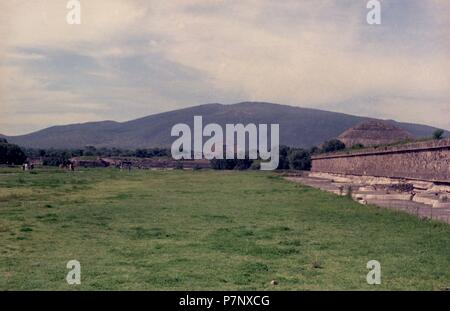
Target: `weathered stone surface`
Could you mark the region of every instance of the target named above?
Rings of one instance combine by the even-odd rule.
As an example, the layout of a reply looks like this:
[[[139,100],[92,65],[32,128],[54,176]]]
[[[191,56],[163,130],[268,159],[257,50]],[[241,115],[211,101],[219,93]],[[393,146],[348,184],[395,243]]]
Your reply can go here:
[[[367,120],[347,130],[338,137],[347,147],[351,147],[357,144],[361,144],[367,147],[377,145],[388,144],[407,139],[412,139],[413,135],[404,130],[386,122],[379,120]]]
[[[429,141],[390,147],[377,148],[367,149],[355,152],[338,153],[321,155],[312,157],[312,171],[316,172],[340,174],[397,178],[405,178],[437,182],[450,182],[450,138],[445,139]]]
[[[445,201],[445,197],[450,191],[450,186],[439,185],[439,192],[431,191],[436,186],[429,182],[429,189],[423,189],[415,188],[412,190],[403,186],[399,187],[396,185],[410,185],[410,180],[402,180],[392,179],[390,184],[386,182],[389,178],[381,178],[366,176],[345,176],[350,182],[348,183],[336,182],[337,176],[333,174],[319,173],[305,173],[298,176],[294,176],[284,177],[288,180],[304,184],[310,186],[342,196],[347,195],[348,187],[352,188],[352,198],[359,203],[364,205],[368,204],[372,204],[410,213],[422,218],[430,218],[450,224],[450,203]],[[420,187],[425,186],[422,183]]]

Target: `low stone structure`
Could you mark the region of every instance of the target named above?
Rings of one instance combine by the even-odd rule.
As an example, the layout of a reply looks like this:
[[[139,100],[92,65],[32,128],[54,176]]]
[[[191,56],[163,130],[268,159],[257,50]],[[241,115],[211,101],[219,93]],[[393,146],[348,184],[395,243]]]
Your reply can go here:
[[[70,159],[69,160],[69,161],[73,166],[78,167],[90,168],[101,167],[108,167],[109,165],[110,164],[99,157],[89,159],[81,157],[75,157]]]
[[[122,162],[130,163],[131,167],[135,168],[144,169],[165,169],[182,168],[186,169],[201,168],[210,168],[210,164],[209,160],[201,159],[203,160],[180,160],[178,161],[171,158],[142,158],[128,157],[114,158],[115,157],[108,159],[109,162],[114,163],[119,163],[119,167]]]
[[[349,148],[359,144],[366,147],[378,145],[382,145],[394,143],[400,141],[409,140],[414,138],[412,134],[403,129],[402,129],[384,121],[378,120],[367,120],[343,132],[338,138],[341,141]]]
[[[403,178],[443,183],[450,183],[450,138],[426,141],[394,146],[390,146],[318,155],[312,157],[312,172],[332,173],[344,175],[373,176],[378,177]]]
[[[288,174],[285,178],[291,181],[310,186],[342,196],[350,196],[356,201],[364,205],[368,204],[372,204],[413,214],[421,218],[427,218],[442,221],[450,224],[450,185],[437,185],[431,182],[401,179],[394,179],[383,177],[362,176],[307,172],[293,174]]]
[[[197,160],[182,160],[178,161],[170,158],[147,158],[125,157],[98,157],[90,159],[83,157],[74,157],[69,160],[74,166],[79,167],[91,168],[98,167],[136,168],[141,169],[165,169],[182,168],[187,169],[206,168],[210,168],[210,161],[205,159]]]

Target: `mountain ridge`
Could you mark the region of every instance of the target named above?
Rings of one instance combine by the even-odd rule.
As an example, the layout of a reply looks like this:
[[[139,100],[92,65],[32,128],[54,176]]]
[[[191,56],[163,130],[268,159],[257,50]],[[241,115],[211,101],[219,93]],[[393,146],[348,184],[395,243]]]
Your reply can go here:
[[[24,135],[14,136],[0,135],[9,141],[24,147],[41,148],[80,148],[90,145],[98,147],[113,147],[133,149],[137,148],[168,147],[175,138],[170,136],[171,127],[179,122],[193,125],[193,115],[203,115],[203,124],[217,123],[223,126],[228,123],[241,123],[245,124],[252,123],[280,124],[280,144],[301,147],[310,147],[314,145],[320,145],[324,141],[336,137],[349,128],[365,120],[381,120],[374,118],[356,116],[348,114],[311,108],[307,108],[276,104],[265,102],[243,102],[229,105],[216,103],[206,104],[164,112],[122,122],[109,120],[53,126]],[[383,120],[406,130],[416,137],[430,136],[436,128],[431,126],[411,123],[399,122],[392,120]]]

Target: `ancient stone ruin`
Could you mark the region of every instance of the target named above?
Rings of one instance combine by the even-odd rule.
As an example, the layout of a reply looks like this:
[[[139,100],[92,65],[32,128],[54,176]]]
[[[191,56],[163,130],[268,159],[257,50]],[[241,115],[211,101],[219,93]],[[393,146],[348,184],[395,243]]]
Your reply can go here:
[[[87,159],[82,157],[75,157],[68,160],[76,167],[84,168],[107,167],[145,169],[165,169],[182,168],[187,169],[206,168],[210,168],[210,161],[205,159],[197,160],[174,160],[170,158],[147,158],[125,157],[96,157],[91,159]]]
[[[299,175],[286,177],[290,180],[332,192],[338,195],[346,195],[363,204],[371,204],[405,211],[421,217],[435,219],[450,223],[450,138],[438,140],[432,140],[400,145],[376,147],[358,150],[350,150],[334,153],[317,155],[312,157],[312,172]]]
[[[343,132],[338,138],[341,141],[348,147],[360,144],[366,147],[380,145],[391,144],[400,141],[414,139],[413,135],[406,131],[386,122],[379,120],[367,120]]]
[[[450,182],[450,138],[445,139],[425,141],[395,146],[388,146],[325,154],[312,157],[312,172],[320,172],[349,175],[372,176],[379,177],[402,178],[445,183]]]

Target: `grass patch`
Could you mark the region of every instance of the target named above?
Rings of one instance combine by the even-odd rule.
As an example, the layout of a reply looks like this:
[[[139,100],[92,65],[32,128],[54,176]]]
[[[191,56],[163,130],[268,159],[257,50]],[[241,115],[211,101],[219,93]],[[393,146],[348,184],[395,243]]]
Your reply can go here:
[[[0,290],[28,290],[39,289],[62,290],[73,289],[64,280],[67,272],[66,263],[73,259],[80,261],[82,269],[82,284],[75,288],[85,290],[163,290],[203,290],[208,289],[231,290],[274,289],[274,279],[279,290],[349,290],[353,289],[410,290],[440,290],[450,286],[450,230],[448,226],[434,221],[420,220],[411,215],[359,204],[349,199],[288,182],[270,172],[252,171],[248,172],[184,171],[139,171],[123,172],[112,169],[91,169],[69,172],[56,169],[39,169],[37,175],[3,167],[0,171],[0,268],[0,276]],[[382,265],[382,285],[374,287],[366,284],[366,262],[377,259]]]

